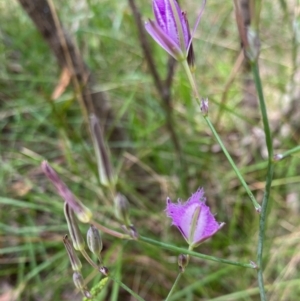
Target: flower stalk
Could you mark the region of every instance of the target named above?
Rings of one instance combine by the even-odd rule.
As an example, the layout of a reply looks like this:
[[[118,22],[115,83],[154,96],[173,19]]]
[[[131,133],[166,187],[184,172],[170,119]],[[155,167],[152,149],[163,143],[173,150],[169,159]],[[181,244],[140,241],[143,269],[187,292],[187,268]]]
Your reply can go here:
[[[254,206],[256,211],[260,214],[261,208],[261,207],[256,200],[253,194],[245,181],[236,165],[227,150],[221,139],[210,120],[206,111],[204,113],[203,111],[203,116],[206,122],[210,128],[217,141],[222,149],[222,150],[231,166],[235,172],[237,176],[247,193]],[[183,61],[182,64],[189,80],[195,97],[197,102],[200,106],[201,108],[199,93],[193,76],[189,67],[187,63]]]
[[[249,264],[220,258],[204,254],[189,250],[189,249],[179,247],[159,241],[154,240],[150,238],[143,236],[140,235],[138,241],[141,241],[158,247],[164,249],[172,251],[178,254],[185,254],[198,258],[202,259],[216,262],[226,264],[242,267],[247,268],[256,269],[254,265],[250,263]]]

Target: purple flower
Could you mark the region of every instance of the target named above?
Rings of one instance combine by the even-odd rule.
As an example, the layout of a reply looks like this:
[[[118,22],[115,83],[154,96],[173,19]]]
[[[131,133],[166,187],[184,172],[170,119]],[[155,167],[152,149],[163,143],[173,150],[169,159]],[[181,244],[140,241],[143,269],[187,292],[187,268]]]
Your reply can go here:
[[[210,212],[210,208],[205,204],[206,199],[204,196],[204,192],[203,188],[199,188],[187,201],[187,202],[183,204],[178,200],[178,204],[173,204],[169,198],[167,198],[167,206],[166,211],[168,217],[172,218],[172,225],[175,225],[180,231],[190,246],[190,247],[194,247],[198,245],[215,234],[224,224],[224,223],[219,224],[215,219],[214,215]]]
[[[186,17],[186,13],[182,12],[176,0],[152,0],[152,4],[155,20],[156,21],[150,20],[144,24],[147,31],[158,44],[177,60],[181,61],[186,59],[191,66],[194,62],[194,54],[192,44],[192,36],[190,32],[188,21]],[[204,0],[202,8],[197,20],[193,33],[194,33],[197,26],[200,20],[206,1]]]

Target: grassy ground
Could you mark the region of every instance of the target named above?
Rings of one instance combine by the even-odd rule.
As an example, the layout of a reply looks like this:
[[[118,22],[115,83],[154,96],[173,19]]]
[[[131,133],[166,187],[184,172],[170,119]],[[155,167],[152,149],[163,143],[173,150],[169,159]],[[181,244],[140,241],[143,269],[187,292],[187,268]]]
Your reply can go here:
[[[63,204],[40,170],[40,162],[45,158],[52,164],[75,194],[94,211],[97,220],[108,227],[119,228],[113,217],[112,201],[107,192],[98,182],[95,155],[73,89],[69,86],[59,99],[52,101],[51,95],[59,79],[60,71],[48,47],[18,3],[0,0],[0,125],[1,129],[0,208],[0,290],[4,301],[13,292],[17,300],[82,300],[72,284],[72,273],[62,240],[68,229],[63,214]],[[65,4],[56,1],[60,18],[77,42],[85,60],[97,79],[96,89],[106,90],[117,119],[129,136],[127,143],[111,143],[114,167],[119,170],[119,189],[130,200],[132,220],[140,234],[165,242],[184,247],[185,241],[164,214],[166,197],[186,199],[200,186],[205,188],[208,203],[217,215],[217,220],[226,222],[226,226],[213,238],[196,249],[201,253],[242,262],[255,261],[258,229],[258,215],[207,127],[193,98],[183,70],[177,65],[172,91],[174,124],[188,168],[183,176],[166,124],[166,114],[162,108],[137,39],[137,33],[127,2],[114,0],[71,1]],[[232,2],[215,0],[208,3],[194,42],[197,64],[196,79],[201,95],[209,97],[211,119],[257,199],[262,200],[266,169],[265,149],[261,122],[249,116],[249,109],[242,104],[244,80],[247,74],[234,69],[240,50]],[[296,146],[299,140],[296,123],[291,127],[291,116],[283,117],[284,110],[289,106],[293,90],[292,80],[299,67],[292,58],[296,48],[292,25],[296,12],[297,1],[263,1],[260,25],[262,50],[259,60],[267,105],[272,127],[281,129],[274,134],[275,152],[280,153]],[[265,263],[265,281],[268,291],[269,300],[297,300],[300,293],[299,262],[299,154],[276,164],[266,236]],[[105,264],[114,274],[146,300],[161,300],[166,297],[177,275],[177,255],[139,242],[124,242],[103,234]],[[259,300],[255,271],[193,258],[171,300]],[[97,300],[135,300],[116,284],[111,283],[102,291]],[[152,49],[159,72],[163,75],[166,71],[167,54],[151,41]],[[90,288],[102,278],[85,263],[83,272]],[[190,25],[196,18],[199,2],[189,0],[184,9],[189,12]],[[144,18],[152,17],[150,2],[137,1]],[[133,173],[135,164],[144,171],[142,175]],[[188,193],[182,180],[187,177]],[[232,83],[227,85],[231,74],[234,75]],[[84,225],[82,231],[88,231]]]

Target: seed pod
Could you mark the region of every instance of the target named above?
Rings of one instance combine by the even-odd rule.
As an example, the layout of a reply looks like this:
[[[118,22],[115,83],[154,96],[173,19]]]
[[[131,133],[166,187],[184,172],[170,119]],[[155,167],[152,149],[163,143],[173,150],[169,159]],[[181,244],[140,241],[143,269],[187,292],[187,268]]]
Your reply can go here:
[[[87,236],[87,244],[89,248],[92,253],[98,256],[101,252],[103,247],[102,240],[100,234],[100,233],[97,228],[93,225],[90,225],[90,228],[88,229]]]
[[[130,226],[131,224],[129,217],[129,204],[127,198],[123,195],[119,193],[118,192],[114,200],[115,203],[116,217],[125,224],[126,227]]]
[[[180,272],[183,273],[188,263],[188,259],[187,255],[183,254],[180,254],[178,257],[178,264]]]
[[[64,210],[65,215],[67,222],[69,231],[73,244],[74,248],[79,251],[83,250],[85,246],[85,242],[78,226],[77,221],[73,212],[68,203],[65,203]]]
[[[84,282],[83,278],[81,273],[77,271],[76,270],[73,274],[73,281],[76,287],[77,288],[81,291],[83,291],[85,289]]]
[[[85,297],[85,298],[90,299],[92,298],[92,294],[89,292],[84,284],[84,280],[80,272],[74,272],[73,275],[73,281],[77,289],[79,289],[81,292]]]
[[[82,267],[81,261],[79,259],[72,245],[68,239],[68,237],[66,234],[65,237],[64,236],[63,241],[67,251],[71,264],[73,271],[80,271]]]

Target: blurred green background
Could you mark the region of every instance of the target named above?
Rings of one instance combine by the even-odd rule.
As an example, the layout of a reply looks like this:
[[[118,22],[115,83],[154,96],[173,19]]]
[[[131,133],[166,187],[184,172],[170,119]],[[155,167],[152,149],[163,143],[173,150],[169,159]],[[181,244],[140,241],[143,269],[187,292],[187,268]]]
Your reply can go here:
[[[118,171],[119,189],[128,199],[131,205],[131,219],[140,234],[185,248],[186,242],[164,213],[166,197],[185,200],[200,187],[204,187],[208,202],[218,221],[227,223],[220,232],[195,250],[205,254],[243,262],[256,261],[256,251],[259,217],[202,117],[182,68],[177,65],[172,86],[172,111],[174,126],[187,167],[182,170],[166,125],[166,114],[148,69],[138,38],[136,25],[127,1],[113,0],[71,0],[54,2],[61,22],[77,44],[81,54],[96,79],[94,91],[105,91],[115,114],[115,123],[122,127],[129,138],[125,141],[109,142],[114,168]],[[95,219],[108,227],[120,230],[120,226],[114,219],[113,199],[99,183],[96,162],[92,143],[71,83],[56,100],[52,100],[51,95],[59,83],[61,71],[54,56],[33,23],[17,1],[0,0],[0,180],[0,300],[82,300],[81,296],[73,286],[71,268],[62,241],[67,229],[63,213],[63,203],[40,170],[40,162],[48,159],[77,197],[95,212]],[[201,96],[210,98],[209,116],[259,202],[262,200],[266,169],[266,151],[258,107],[247,102],[245,94],[256,95],[251,88],[251,76],[240,63],[240,43],[232,1],[209,0],[194,40],[194,49],[196,57],[196,80]],[[299,1],[278,1],[264,0],[262,4],[260,23],[261,52],[259,62],[263,85],[274,141],[275,153],[281,153],[298,145],[299,137],[300,63],[299,45],[300,41]],[[299,219],[300,167],[298,154],[276,164],[266,236],[265,263],[265,281],[268,291],[269,300],[297,300],[300,293],[299,254],[300,229]],[[139,242],[125,242],[103,234],[103,260],[112,273],[146,300],[161,300],[166,297],[177,275],[177,255]],[[255,271],[192,258],[190,263],[171,300],[259,300]],[[136,300],[116,284],[109,283],[96,300]],[[168,59],[167,54],[147,35],[159,74],[165,78]],[[190,25],[194,24],[202,1],[180,1],[182,9],[188,12]],[[101,277],[85,262],[83,272],[89,288],[99,282]],[[139,0],[137,4],[144,19],[152,18],[151,1]],[[82,233],[87,232],[87,226],[82,224]]]

